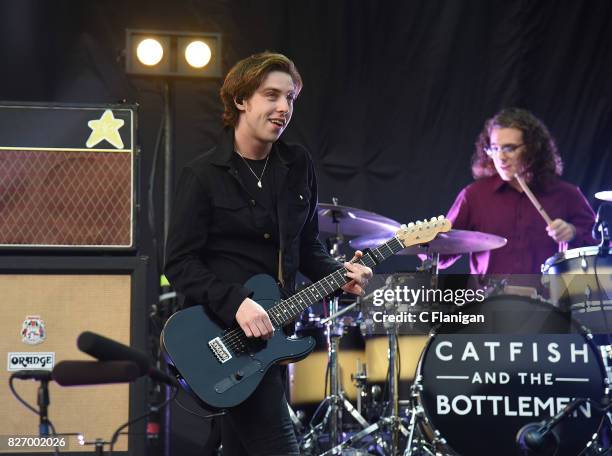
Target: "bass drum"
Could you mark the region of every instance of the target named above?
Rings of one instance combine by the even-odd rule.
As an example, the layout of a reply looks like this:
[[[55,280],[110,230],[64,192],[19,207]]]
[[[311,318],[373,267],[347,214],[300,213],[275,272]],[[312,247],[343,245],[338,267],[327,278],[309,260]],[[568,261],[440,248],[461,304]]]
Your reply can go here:
[[[462,315],[484,316],[484,323],[456,324],[442,324],[432,335],[419,363],[417,381],[421,387],[418,399],[425,412],[423,432],[446,453],[468,456],[486,454],[501,456],[514,456],[523,454],[516,443],[518,431],[528,423],[536,423],[554,416],[575,398],[590,398],[599,403],[609,396],[606,375],[601,356],[588,335],[581,332],[578,324],[565,313],[542,301],[519,296],[493,296],[461,309]],[[580,453],[597,429],[602,415],[587,403],[553,429],[561,444],[555,456],[575,456]]]

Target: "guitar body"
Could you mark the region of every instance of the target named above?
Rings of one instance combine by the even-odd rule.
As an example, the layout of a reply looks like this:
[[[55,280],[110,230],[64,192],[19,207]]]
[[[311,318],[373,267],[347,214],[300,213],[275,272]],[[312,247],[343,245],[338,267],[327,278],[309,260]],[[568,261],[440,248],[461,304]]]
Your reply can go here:
[[[225,329],[216,323],[206,312],[202,306],[194,306],[173,314],[167,322],[162,332],[161,345],[167,361],[177,374],[182,385],[209,407],[218,408],[227,408],[235,406],[246,400],[259,384],[266,371],[275,363],[286,360],[299,360],[307,356],[315,348],[315,341],[312,337],[300,338],[286,337],[281,330],[277,329],[273,337],[266,341],[259,338],[254,338],[248,342],[248,348],[245,352],[234,354],[227,343],[221,349],[226,356],[224,348],[228,350],[230,358],[224,362],[220,361],[210,345],[211,340],[223,335]],[[255,293],[252,299],[267,310],[280,301],[281,297],[275,281],[272,277],[261,274],[253,277],[244,285]]]

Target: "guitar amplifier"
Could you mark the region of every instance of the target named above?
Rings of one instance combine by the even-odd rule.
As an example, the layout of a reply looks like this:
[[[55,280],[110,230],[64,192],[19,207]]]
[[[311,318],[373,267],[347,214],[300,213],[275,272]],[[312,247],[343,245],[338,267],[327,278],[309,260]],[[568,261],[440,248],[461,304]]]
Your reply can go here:
[[[40,105],[0,103],[0,248],[39,249],[135,250],[136,184],[136,148],[135,143],[136,107],[128,105]]]

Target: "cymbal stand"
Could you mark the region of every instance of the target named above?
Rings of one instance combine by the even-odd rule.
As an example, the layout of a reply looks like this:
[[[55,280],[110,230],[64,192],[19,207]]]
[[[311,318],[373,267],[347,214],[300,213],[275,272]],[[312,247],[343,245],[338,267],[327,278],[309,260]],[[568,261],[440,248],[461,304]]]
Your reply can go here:
[[[401,425],[401,421],[399,417],[399,385],[398,378],[399,380],[398,364],[396,360],[397,356],[398,339],[397,336],[397,326],[393,325],[392,327],[387,329],[389,341],[389,373],[390,377],[389,388],[389,397],[392,406],[391,417],[391,454],[396,455],[399,450],[399,433]]]
[[[439,260],[439,253],[431,251],[428,247],[426,254],[426,258],[422,260],[421,265],[417,270],[428,272],[431,276],[430,286],[435,289],[438,287]]]
[[[344,255],[340,252],[340,248],[344,242],[344,235],[342,234],[340,224],[342,215],[340,211],[336,210],[331,210],[332,218],[332,222],[335,226],[335,236],[331,236],[326,240],[330,255],[335,259],[339,261],[344,261],[345,259]],[[332,199],[334,205],[337,206],[338,204],[338,198],[334,197]]]
[[[337,317],[339,300],[337,296],[328,300],[328,313],[329,317],[325,323],[328,348],[328,363],[330,375],[330,389],[329,404],[324,421],[330,417],[330,442],[333,447],[339,442],[341,435],[342,422],[341,395],[341,389],[339,380],[338,363],[338,357],[339,341],[343,334],[343,325],[337,323]],[[334,258],[340,261],[346,260],[340,251],[340,247],[343,243],[344,239],[340,229],[340,220],[337,213],[334,211],[332,215],[336,230],[336,236],[332,239],[330,253]],[[335,206],[338,204],[338,199],[334,197],[332,200]]]
[[[317,447],[319,437],[325,429],[329,428],[330,444],[334,447],[342,440],[342,413],[344,409],[364,428],[370,425],[344,396],[340,383],[338,356],[339,342],[344,332],[343,322],[338,317],[355,307],[356,303],[339,312],[339,300],[337,296],[327,300],[328,306],[328,317],[321,322],[325,324],[328,349],[328,365],[330,380],[330,395],[324,398],[323,402],[319,405],[319,409],[327,404],[327,409],[322,421],[303,437],[301,444],[302,450],[310,450]],[[333,222],[336,229],[336,235],[326,240],[331,255],[338,261],[346,260],[339,250],[344,240],[340,227],[340,216],[332,211]],[[334,205],[338,203],[337,198],[333,198]]]
[[[339,378],[338,352],[340,339],[343,333],[343,325],[336,322],[335,316],[327,324],[328,359],[330,372],[330,406],[327,411],[327,415],[330,416],[330,441],[332,446],[336,445],[340,441],[342,424],[342,411],[341,402],[341,388]],[[329,300],[329,312],[331,316],[338,312],[338,298],[336,297]]]

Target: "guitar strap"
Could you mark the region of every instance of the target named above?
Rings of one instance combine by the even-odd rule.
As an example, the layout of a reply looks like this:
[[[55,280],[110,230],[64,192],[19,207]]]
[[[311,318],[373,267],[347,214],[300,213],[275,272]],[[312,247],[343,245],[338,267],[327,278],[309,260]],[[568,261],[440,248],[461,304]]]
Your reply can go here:
[[[279,236],[278,262],[277,279],[282,288],[285,288],[283,263],[284,251],[286,243],[287,224],[288,212],[288,187],[287,176],[289,169],[280,159],[277,165],[273,168],[275,172],[275,185],[277,190],[276,208]]]
[[[279,248],[278,253],[278,274],[277,272],[278,277],[278,281],[282,286],[284,289],[285,283],[284,284],[283,263],[283,259],[282,248]]]

